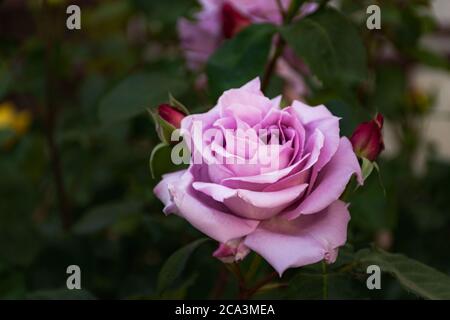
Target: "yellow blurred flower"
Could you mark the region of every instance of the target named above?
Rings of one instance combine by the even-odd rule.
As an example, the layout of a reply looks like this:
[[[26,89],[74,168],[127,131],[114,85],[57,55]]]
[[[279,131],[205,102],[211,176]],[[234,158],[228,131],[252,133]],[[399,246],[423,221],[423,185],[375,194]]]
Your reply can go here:
[[[20,136],[24,134],[28,129],[30,125],[31,121],[31,114],[27,111],[17,111],[15,105],[9,102],[0,103],[0,130],[9,130],[13,132],[15,136]]]

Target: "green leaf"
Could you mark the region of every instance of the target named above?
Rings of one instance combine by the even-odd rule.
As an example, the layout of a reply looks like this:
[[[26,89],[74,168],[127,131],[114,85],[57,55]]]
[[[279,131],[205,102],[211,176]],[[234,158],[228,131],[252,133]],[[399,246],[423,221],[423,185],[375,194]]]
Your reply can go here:
[[[304,60],[314,73],[325,85],[333,88],[343,85],[351,85],[359,82],[365,80],[367,75],[366,54],[364,46],[356,28],[352,25],[350,21],[334,9],[325,9],[285,27],[281,31],[282,36],[300,57]]]
[[[362,166],[361,170],[362,172],[362,176],[364,181],[369,177],[373,170],[375,166],[374,167],[374,163],[366,158],[362,158]]]
[[[424,48],[418,48],[416,49],[412,49],[408,52],[412,57],[416,59],[420,62],[428,66],[443,69],[450,71],[450,64],[447,58]]]
[[[361,108],[350,104],[341,99],[335,99],[333,96],[330,100],[325,97],[324,99],[317,101],[310,101],[313,103],[310,105],[316,105],[325,103],[327,107],[331,112],[334,115],[341,118],[339,122],[340,129],[341,135],[347,136],[351,136],[357,125],[363,121],[367,117],[366,111]]]
[[[15,134],[13,130],[0,128],[0,147],[7,143],[13,139],[14,139]]]
[[[141,203],[133,201],[127,202],[122,202],[106,204],[101,206],[96,207],[92,209],[82,216],[82,217],[73,227],[73,232],[79,235],[90,234],[102,230],[107,227],[111,226],[115,223],[121,218],[134,213],[141,209]]]
[[[0,263],[0,277],[2,280],[0,283],[0,299],[23,299],[26,292],[26,283],[24,274],[22,272],[14,271],[10,269],[3,268]]]
[[[149,108],[148,107],[148,111],[152,118],[155,125],[155,129],[159,138],[163,144],[168,145],[171,141],[171,137],[172,133],[176,128],[172,125],[163,119],[159,116],[156,110]]]
[[[157,288],[159,293],[162,293],[171,286],[184,269],[188,259],[195,250],[197,248],[209,239],[203,238],[193,242],[186,246],[178,250],[169,257],[162,267],[159,273],[157,283]]]
[[[180,285],[176,288],[172,290],[168,290],[163,293],[160,297],[156,297],[156,299],[160,298],[161,299],[171,299],[175,300],[185,299],[186,297],[187,291],[190,287],[194,285],[198,277],[198,274],[193,274],[186,280],[182,281]]]
[[[387,66],[380,66],[377,70],[375,82],[375,91],[370,102],[372,109],[377,110],[387,118],[398,120],[399,119],[403,119],[405,111],[403,106],[405,97],[405,93],[408,89],[408,80],[403,69],[394,65]]]
[[[191,114],[190,113],[187,107],[179,101],[170,93],[169,94],[169,104],[177,108],[183,112],[187,115]]]
[[[246,28],[241,32],[231,39],[225,42],[212,56],[209,60],[207,66],[208,82],[214,98],[216,98],[225,90],[238,87],[258,76],[262,75],[266,63],[269,55],[273,36],[276,31],[276,27],[268,24],[256,24]]]
[[[99,119],[103,125],[110,125],[118,122],[127,120],[143,112],[148,106],[161,104],[166,101],[168,92],[179,92],[185,87],[185,83],[180,75],[176,76],[170,73],[147,73],[143,72],[130,75],[121,82],[109,92],[106,96],[101,99],[99,107]]]
[[[405,289],[417,295],[427,299],[450,299],[450,278],[449,276],[430,267],[422,263],[400,254],[394,254],[386,252],[380,249],[371,250],[365,249],[357,253],[356,257],[363,265],[378,265],[382,271],[386,272],[394,276]]]
[[[153,179],[158,178],[158,179],[164,174],[171,171],[168,167],[172,164],[171,157],[171,146],[165,143],[161,143],[153,148],[150,158],[149,165],[151,174]]]
[[[299,271],[289,282],[289,286],[285,296],[290,298],[301,299],[311,299],[316,300],[324,298],[323,290],[324,280],[324,275],[320,273],[315,273],[304,271]],[[360,282],[352,279],[349,274],[327,273],[328,299],[354,299],[364,297],[363,290],[368,291],[361,284]]]

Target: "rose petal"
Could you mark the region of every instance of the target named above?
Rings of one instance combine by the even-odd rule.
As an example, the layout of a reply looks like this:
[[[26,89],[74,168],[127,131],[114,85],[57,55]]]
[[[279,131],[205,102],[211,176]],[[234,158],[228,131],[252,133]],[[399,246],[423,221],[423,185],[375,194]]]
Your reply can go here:
[[[259,95],[264,96],[264,95],[261,90],[261,82],[259,77],[254,78],[254,79],[242,86],[241,87],[240,89],[243,90],[248,91],[246,92],[253,93]]]
[[[192,183],[195,181],[194,176],[200,168],[197,166],[191,166],[178,180],[168,184],[169,193],[172,197],[177,213],[191,223],[194,227],[217,241],[225,243],[233,239],[242,237],[254,231],[259,222],[255,220],[244,219],[227,212],[225,207],[219,204],[198,192],[192,188]]]
[[[307,184],[298,185],[278,191],[270,192],[258,192],[240,189],[232,189],[218,184],[201,182],[193,182],[193,188],[211,197],[215,200],[226,205],[231,211],[240,216],[246,218],[260,220],[272,217],[280,212],[294,201],[300,197],[307,187]]]
[[[311,171],[310,169],[315,165],[320,155],[321,149],[322,151],[324,141],[324,137],[322,133],[318,129],[313,135],[309,137],[308,142],[305,149],[308,153],[307,160],[304,166],[300,171],[296,172],[294,171],[290,174],[276,182],[270,185],[263,190],[267,191],[271,191],[280,190],[294,185],[308,182],[308,178],[310,177]]]
[[[301,122],[309,133],[313,133],[317,129],[321,131],[324,136],[324,145],[319,158],[315,166],[317,172],[319,172],[324,165],[330,160],[338,148],[340,139],[339,118],[333,116],[329,110],[325,106],[321,105],[315,107],[311,107],[299,101],[293,101],[292,110],[299,118]]]
[[[316,185],[312,191],[300,204],[297,208],[285,213],[285,217],[291,220],[296,218],[302,214],[309,214],[316,213],[324,209],[336,200],[341,196],[352,175],[356,174],[360,182],[362,182],[361,171],[357,158],[353,151],[352,146],[348,139],[344,137],[342,137],[337,151],[331,160],[320,173],[316,181]]]
[[[165,206],[163,210],[165,214],[173,213],[177,213],[176,207],[173,202],[173,200],[169,192],[169,186],[178,181],[184,174],[187,170],[182,170],[166,174],[162,176],[162,179],[153,190],[155,195],[163,202]]]
[[[268,172],[259,175],[249,176],[244,176],[227,178],[221,181],[222,184],[231,188],[242,188],[254,190],[261,190],[278,181],[284,177],[299,171],[305,164],[310,155],[306,154],[305,156],[296,163],[288,167],[286,167],[280,170]]]
[[[298,267],[318,262],[324,259],[328,261],[334,261],[336,254],[336,249],[346,243],[347,227],[350,217],[347,206],[344,202],[338,200],[333,203],[326,209],[314,215],[302,216],[292,222],[281,218],[276,218],[262,223],[254,232],[247,236],[244,242],[248,247],[264,257],[277,271],[281,275],[287,269],[293,267]]]

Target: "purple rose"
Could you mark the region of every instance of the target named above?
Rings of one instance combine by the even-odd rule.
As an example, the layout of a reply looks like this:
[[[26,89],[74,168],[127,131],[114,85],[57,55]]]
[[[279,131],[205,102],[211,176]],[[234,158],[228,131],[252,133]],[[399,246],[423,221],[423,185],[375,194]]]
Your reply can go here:
[[[302,266],[324,260],[330,263],[335,261],[338,248],[346,242],[347,226],[349,219],[348,205],[339,199],[354,173],[362,183],[359,163],[348,139],[339,135],[339,118],[333,116],[324,105],[312,107],[297,101],[287,108],[279,108],[281,97],[270,100],[261,92],[258,78],[240,88],[228,90],[220,97],[216,106],[206,113],[187,116],[182,120],[181,129],[191,153],[191,163],[188,169],[164,175],[154,192],[165,205],[164,212],[176,214],[184,218],[199,230],[223,245],[214,253],[218,257],[229,257],[235,255],[241,260],[250,249],[261,255],[281,274],[288,268]],[[198,131],[199,122],[202,126],[200,135]],[[243,134],[250,131],[257,134]]]

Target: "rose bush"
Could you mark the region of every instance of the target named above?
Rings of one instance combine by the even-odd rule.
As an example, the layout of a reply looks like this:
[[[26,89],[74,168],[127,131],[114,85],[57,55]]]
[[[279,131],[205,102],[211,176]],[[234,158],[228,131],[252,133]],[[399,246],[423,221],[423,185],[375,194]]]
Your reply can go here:
[[[187,116],[182,120],[181,129],[192,156],[201,155],[203,162],[192,161],[188,169],[166,174],[153,191],[165,205],[164,212],[176,214],[184,218],[199,230],[222,244],[214,255],[242,259],[250,249],[263,256],[281,275],[287,268],[302,266],[320,261],[333,262],[337,256],[338,248],[346,242],[347,226],[349,219],[348,205],[339,199],[351,177],[356,174],[358,181],[362,183],[359,163],[348,139],[340,136],[339,121],[324,105],[312,107],[295,100],[288,108],[280,109],[281,96],[270,101],[261,91],[259,79],[255,79],[242,87],[226,91],[219,99],[216,106],[206,113]],[[195,134],[195,123],[202,123],[202,133],[212,129],[223,135]],[[271,160],[269,166],[260,160],[261,153]],[[247,130],[253,130],[258,135],[242,135]],[[262,137],[261,132],[266,132],[266,136]],[[245,148],[236,148],[237,144]]]

